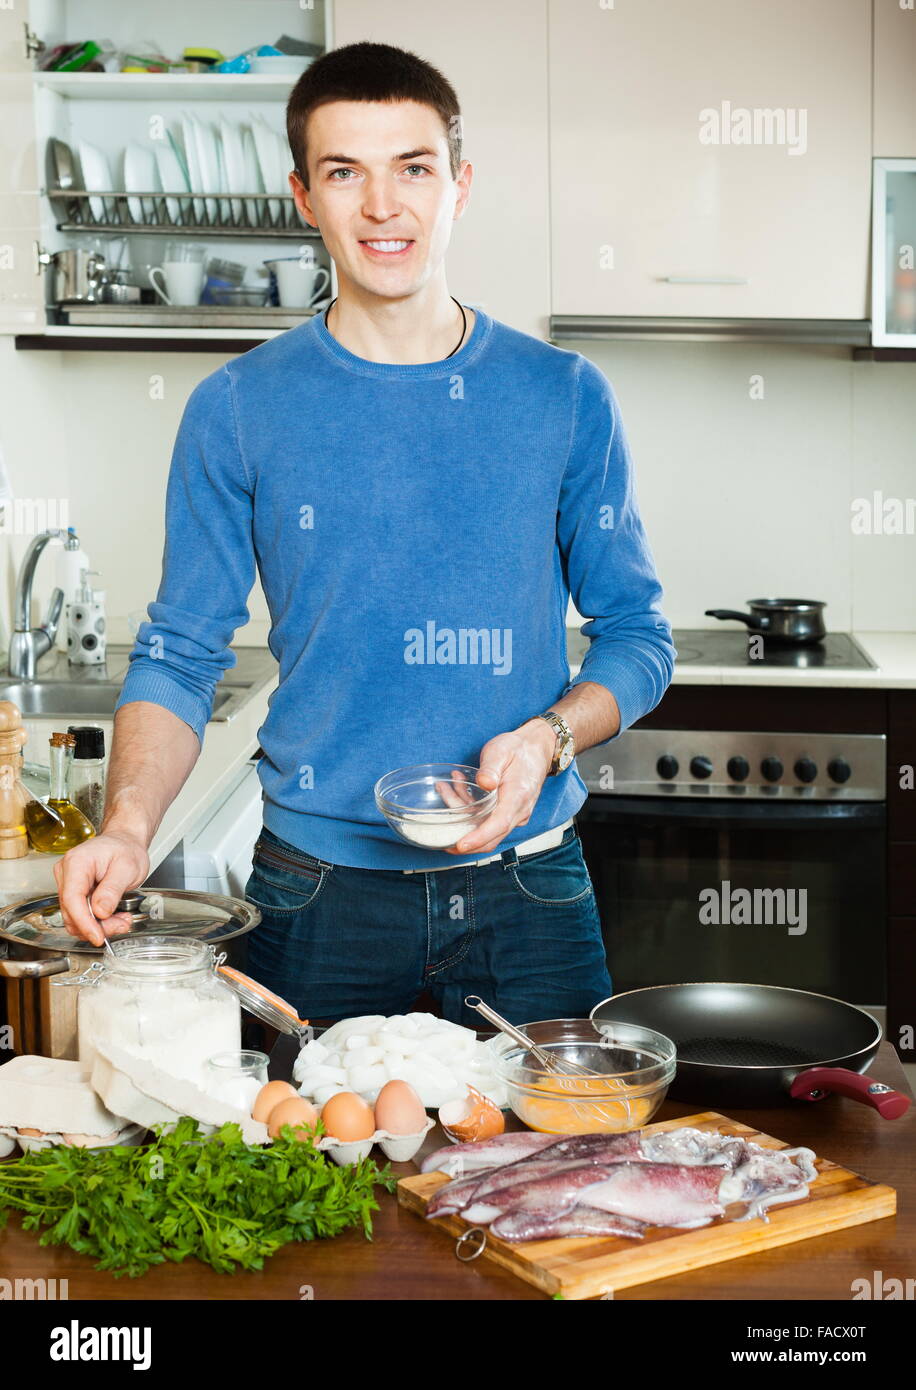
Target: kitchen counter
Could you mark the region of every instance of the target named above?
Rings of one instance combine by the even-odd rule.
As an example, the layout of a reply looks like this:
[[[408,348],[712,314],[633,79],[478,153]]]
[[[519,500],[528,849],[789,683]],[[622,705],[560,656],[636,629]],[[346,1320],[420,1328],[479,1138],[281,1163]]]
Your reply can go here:
[[[676,666],[672,683],[676,685],[782,686],[869,689],[916,689],[916,633],[870,632],[853,631],[851,635],[874,663],[876,669],[847,670],[828,668],[791,669],[754,664],[743,667],[692,664],[688,666]],[[587,642],[576,628],[567,628],[567,645],[571,675],[577,674]]]
[[[484,1259],[462,1264],[454,1255],[454,1240],[434,1225],[397,1206],[396,1195],[380,1192],[371,1243],[355,1230],[327,1241],[287,1246],[267,1262],[262,1272],[220,1275],[192,1259],[181,1265],[164,1264],[135,1280],[94,1272],[90,1261],[65,1247],[39,1247],[37,1234],[22,1231],[16,1216],[0,1235],[0,1278],[67,1279],[69,1300],[300,1300],[303,1286],[312,1286],[315,1301],[344,1300],[486,1301],[545,1298],[542,1293]],[[912,1160],[916,1127],[916,1105],[897,1121],[885,1121],[866,1107],[836,1096],[815,1104],[798,1103],[767,1110],[730,1111],[731,1117],[798,1145],[802,1144],[872,1180],[892,1185],[898,1192],[898,1215],[616,1293],[615,1300],[835,1300],[849,1304],[853,1279],[913,1278],[913,1252],[916,1247],[916,1173]],[[912,1095],[894,1049],[884,1041],[868,1074]],[[274,1049],[270,1074],[288,1078],[296,1048],[286,1037]],[[661,1120],[697,1113],[699,1106],[667,1101],[654,1119]],[[444,1142],[438,1127],[427,1138],[420,1156]],[[403,1177],[416,1171],[411,1163],[391,1165]]]
[[[234,698],[224,708],[232,717],[211,719],[206,728],[201,753],[186,782],[166,814],[150,847],[150,879],[166,855],[192,830],[258,747],[258,730],[266,718],[269,698],[277,683],[277,665],[266,647],[236,647],[237,664],[217,687],[217,691],[233,687]],[[0,906],[27,895],[57,892],[52,868],[59,856],[31,852],[23,859],[0,861]],[[29,739],[23,752],[27,761],[47,763],[48,736],[55,729],[65,729],[69,723],[91,723],[105,729],[106,750],[110,751],[113,720],[82,715],[46,717],[22,717]],[[109,659],[105,668],[85,668],[104,681],[122,683],[130,647],[109,647]],[[80,685],[91,683],[93,674],[81,674],[77,679]],[[47,679],[44,662],[38,670],[38,680]]]

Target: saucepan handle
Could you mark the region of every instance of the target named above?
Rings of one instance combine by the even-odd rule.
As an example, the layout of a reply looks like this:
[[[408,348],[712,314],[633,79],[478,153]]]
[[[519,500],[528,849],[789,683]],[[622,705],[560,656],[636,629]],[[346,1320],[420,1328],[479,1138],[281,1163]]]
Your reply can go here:
[[[870,1106],[879,1112],[884,1119],[897,1119],[906,1112],[910,1104],[909,1098],[884,1084],[873,1080],[867,1076],[844,1068],[814,1067],[798,1074],[791,1083],[790,1093],[793,1098],[814,1101],[819,1100],[830,1094],[838,1094]]]
[[[70,969],[70,961],[68,956],[53,956],[39,960],[15,960],[0,958],[0,976],[13,979],[32,978],[40,978],[64,972]]]
[[[767,626],[767,621],[765,617],[743,611],[724,609],[717,609],[713,610],[705,610],[705,616],[710,616],[720,620],[735,620],[745,623],[749,629],[763,631]]]

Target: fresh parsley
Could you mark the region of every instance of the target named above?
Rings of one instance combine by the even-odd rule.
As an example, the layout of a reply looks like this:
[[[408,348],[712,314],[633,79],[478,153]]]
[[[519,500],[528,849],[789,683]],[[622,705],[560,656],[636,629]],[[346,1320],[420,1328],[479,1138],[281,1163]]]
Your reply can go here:
[[[203,1136],[194,1120],[183,1117],[171,1133],[159,1134],[148,1146],[99,1149],[57,1146],[27,1154],[18,1160],[0,1164],[0,1226],[5,1226],[9,1210],[22,1212],[24,1229],[43,1229],[41,1244],[65,1244],[97,1261],[96,1268],[117,1275],[140,1276],[155,1264],[195,1257],[221,1273],[262,1269],[265,1259],[289,1242],[326,1238],[358,1225],[371,1240],[376,1184],[392,1191],[396,1181],[388,1165],[381,1169],[370,1159],[341,1168],[285,1127],[280,1138],[264,1147],[246,1145],[237,1125],[229,1123],[210,1136]]]

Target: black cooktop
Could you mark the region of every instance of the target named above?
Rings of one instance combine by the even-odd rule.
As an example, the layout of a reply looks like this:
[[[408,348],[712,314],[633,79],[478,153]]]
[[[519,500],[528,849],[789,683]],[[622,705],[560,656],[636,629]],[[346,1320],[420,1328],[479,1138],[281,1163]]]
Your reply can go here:
[[[843,670],[876,669],[873,663],[850,635],[845,633],[830,633],[820,642],[804,646],[787,646],[764,642],[762,655],[749,656],[748,635],[744,630],[724,627],[717,629],[673,630],[678,666],[707,665],[737,668],[762,666],[794,669],[823,668]]]
[[[763,656],[750,657],[748,647],[748,637],[745,631],[723,626],[715,629],[675,629],[673,635],[677,653],[677,665],[683,667],[710,665],[728,668],[764,667],[798,669],[875,670],[876,666],[848,633],[830,633],[819,643],[802,647],[786,647],[764,642]],[[568,658],[571,665],[579,665],[589,643],[578,631],[568,628],[567,637]]]

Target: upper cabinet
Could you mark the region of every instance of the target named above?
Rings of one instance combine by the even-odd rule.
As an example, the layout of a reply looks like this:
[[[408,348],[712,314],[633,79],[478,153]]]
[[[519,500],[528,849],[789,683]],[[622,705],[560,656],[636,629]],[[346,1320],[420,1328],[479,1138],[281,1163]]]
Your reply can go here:
[[[594,0],[549,0],[550,156],[552,191],[552,310],[559,315],[863,320],[867,314],[871,134],[871,0]]]
[[[446,263],[451,292],[522,331],[546,337],[550,299],[548,162],[547,157],[547,0],[463,0],[458,6],[445,0],[401,0],[381,6],[377,0],[336,0],[334,11],[334,46],[363,40],[387,43],[409,49],[436,65],[455,87],[462,109],[463,153],[474,169],[470,201],[461,219],[455,224]]]
[[[874,0],[874,56],[875,60],[874,121],[874,154],[879,158],[916,158],[916,9],[911,0]]]
[[[39,181],[33,113],[31,63],[26,52],[23,6],[0,4],[0,128],[3,132],[0,165],[0,333],[21,333],[33,331],[44,323],[44,294],[36,256],[40,219]]]
[[[207,341],[258,341],[312,311],[307,284],[285,305],[265,302],[274,295],[267,266],[308,249],[318,262],[328,259],[319,234],[300,221],[286,181],[292,162],[285,136],[285,104],[299,72],[330,40],[326,0],[157,0],[151,24],[145,7],[109,0],[0,0],[0,99],[4,154],[0,166],[0,333],[23,335],[23,341],[64,345],[94,338]],[[235,57],[292,38],[294,55],[267,51],[229,71],[208,71],[208,63]],[[196,260],[205,268],[198,277],[173,275],[170,295],[154,288],[155,270]],[[92,65],[71,72],[67,46],[96,44]],[[203,44],[194,61],[182,61],[185,48]],[[326,292],[324,278],[317,279],[313,298]]]

